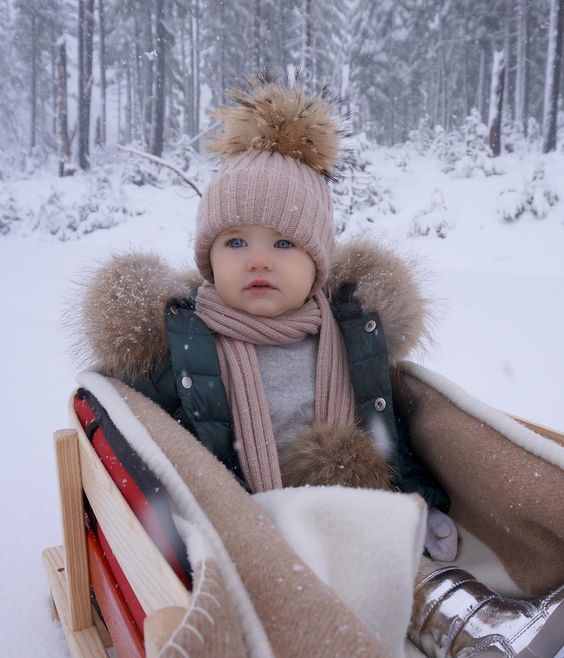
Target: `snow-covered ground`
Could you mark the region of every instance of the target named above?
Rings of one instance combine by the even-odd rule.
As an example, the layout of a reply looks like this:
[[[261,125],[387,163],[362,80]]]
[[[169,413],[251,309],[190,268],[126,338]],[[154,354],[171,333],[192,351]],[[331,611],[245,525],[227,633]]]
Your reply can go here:
[[[495,163],[502,175],[455,178],[441,172],[438,160],[392,149],[380,149],[368,154],[396,212],[384,214],[375,207],[362,210],[352,217],[341,239],[367,233],[394,246],[400,253],[418,260],[427,295],[435,301],[434,346],[414,358],[452,379],[485,402],[504,410],[564,431],[564,354],[562,332],[564,321],[564,153],[504,156]],[[41,549],[61,542],[57,487],[51,438],[53,430],[65,426],[67,397],[73,388],[74,367],[68,355],[69,338],[62,326],[61,313],[79,302],[73,293],[73,278],[112,253],[132,248],[156,250],[174,264],[183,265],[191,259],[191,242],[197,201],[187,189],[176,185],[163,188],[125,186],[122,192],[132,213],[114,228],[96,231],[77,240],[57,241],[40,231],[0,236],[0,273],[2,448],[0,483],[0,564],[2,657],[67,655],[62,632],[51,620],[47,582],[41,564]],[[79,201],[92,189],[89,176],[60,179],[45,176],[0,185],[0,196],[9,192],[20,206],[38,209],[56,189],[66,200]],[[518,206],[539,162],[544,164],[547,189],[561,197],[542,220],[527,212],[510,224],[501,218],[501,210]],[[536,207],[542,206],[542,186],[536,185]]]

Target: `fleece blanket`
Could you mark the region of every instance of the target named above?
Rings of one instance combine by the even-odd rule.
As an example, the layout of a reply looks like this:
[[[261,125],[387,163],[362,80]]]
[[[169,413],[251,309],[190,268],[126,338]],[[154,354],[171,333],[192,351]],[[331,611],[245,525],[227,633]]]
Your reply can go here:
[[[426,515],[425,505],[419,497],[390,492],[346,489],[339,487],[284,489],[250,497],[227,471],[205,448],[154,403],[121,383],[94,373],[81,373],[78,383],[91,391],[109,414],[113,422],[164,484],[174,505],[176,525],[185,541],[194,572],[194,585],[190,607],[161,651],[162,656],[249,656],[259,658],[291,656],[401,658],[405,655],[405,638],[411,610],[412,594],[423,545]]]

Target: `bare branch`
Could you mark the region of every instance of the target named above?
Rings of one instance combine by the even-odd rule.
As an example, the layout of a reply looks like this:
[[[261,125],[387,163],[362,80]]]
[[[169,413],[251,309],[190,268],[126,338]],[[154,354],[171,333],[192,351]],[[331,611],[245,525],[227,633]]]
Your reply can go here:
[[[152,154],[129,147],[118,145],[117,148],[122,151],[143,157],[156,164],[169,169],[176,173],[179,177],[193,189],[200,198],[202,194],[193,182],[189,180],[185,173],[172,164],[157,156],[152,155]]]

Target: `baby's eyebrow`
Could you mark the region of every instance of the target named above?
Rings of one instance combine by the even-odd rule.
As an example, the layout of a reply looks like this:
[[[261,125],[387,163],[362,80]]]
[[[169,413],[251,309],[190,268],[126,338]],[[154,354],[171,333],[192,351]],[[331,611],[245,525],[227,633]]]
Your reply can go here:
[[[231,235],[241,235],[245,234],[245,232],[244,228],[238,227],[240,228],[229,228],[222,232],[224,236]]]

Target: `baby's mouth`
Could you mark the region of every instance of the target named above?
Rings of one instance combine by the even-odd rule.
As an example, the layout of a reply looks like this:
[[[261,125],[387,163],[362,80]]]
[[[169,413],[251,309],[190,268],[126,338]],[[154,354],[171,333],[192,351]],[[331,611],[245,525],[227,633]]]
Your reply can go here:
[[[267,289],[276,290],[277,288],[270,282],[266,280],[258,279],[253,281],[243,289],[246,290],[254,290]]]

